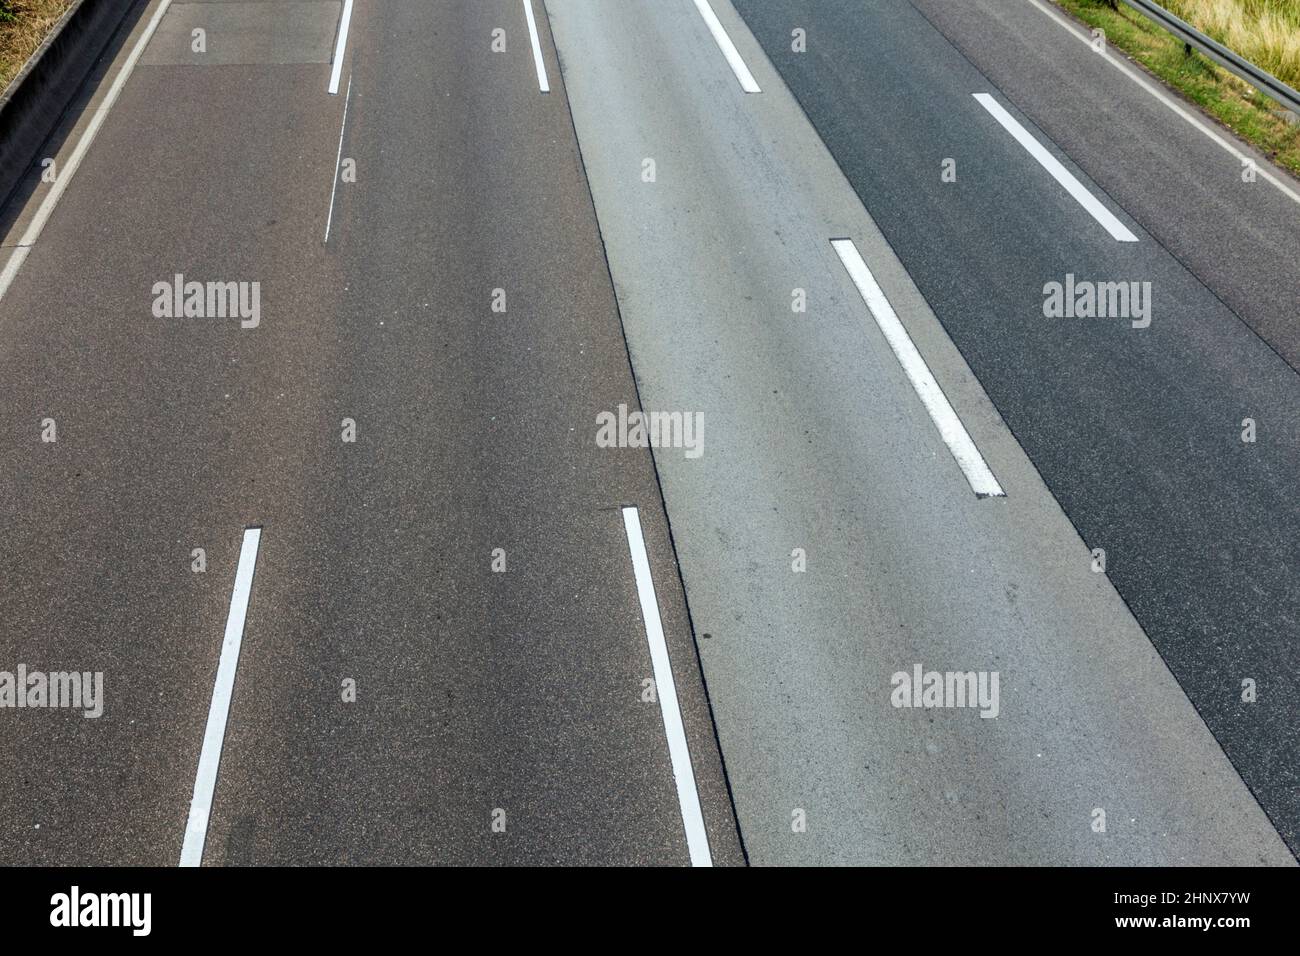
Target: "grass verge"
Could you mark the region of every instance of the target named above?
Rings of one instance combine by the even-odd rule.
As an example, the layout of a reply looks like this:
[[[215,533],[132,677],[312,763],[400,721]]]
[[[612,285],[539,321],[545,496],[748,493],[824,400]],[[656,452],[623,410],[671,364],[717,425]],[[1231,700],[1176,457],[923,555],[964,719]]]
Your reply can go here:
[[[1300,176],[1300,123],[1288,122],[1280,105],[1195,51],[1189,56],[1178,39],[1121,2],[1114,10],[1103,0],[1052,0],[1087,25],[1104,30],[1108,44],[1120,50],[1283,167]],[[1294,0],[1167,0],[1161,5],[1293,87],[1300,76],[1300,4]]]
[[[6,89],[15,75],[44,40],[50,29],[70,6],[73,0],[0,0],[0,92]]]

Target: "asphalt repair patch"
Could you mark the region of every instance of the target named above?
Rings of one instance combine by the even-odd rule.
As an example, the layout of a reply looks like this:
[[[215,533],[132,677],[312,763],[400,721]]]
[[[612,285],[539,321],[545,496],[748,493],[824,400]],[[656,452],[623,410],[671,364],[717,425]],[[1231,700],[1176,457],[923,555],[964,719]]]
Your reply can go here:
[[[326,63],[330,61],[341,10],[341,0],[302,0],[298,2],[194,2],[173,4],[164,16],[141,61],[145,65],[240,65]]]

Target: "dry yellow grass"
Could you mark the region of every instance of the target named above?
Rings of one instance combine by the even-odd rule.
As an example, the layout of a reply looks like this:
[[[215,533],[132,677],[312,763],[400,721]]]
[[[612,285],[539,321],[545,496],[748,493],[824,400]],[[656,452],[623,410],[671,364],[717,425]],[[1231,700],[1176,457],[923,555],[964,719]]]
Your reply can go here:
[[[0,91],[3,91],[28,58],[42,43],[50,28],[63,14],[74,0],[0,0]]]
[[[1300,0],[1163,0],[1162,5],[1245,58],[1294,88],[1300,88]]]

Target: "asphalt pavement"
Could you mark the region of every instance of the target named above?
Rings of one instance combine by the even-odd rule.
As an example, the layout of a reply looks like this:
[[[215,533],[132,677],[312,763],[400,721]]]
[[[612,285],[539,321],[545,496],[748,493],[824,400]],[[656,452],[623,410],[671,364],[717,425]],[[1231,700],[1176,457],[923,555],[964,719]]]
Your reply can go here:
[[[180,859],[243,529],[263,528],[203,863],[687,863],[688,848],[660,702],[643,685],[655,675],[621,508],[638,508],[714,863],[743,862],[650,454],[645,448],[597,448],[594,411],[638,402],[602,248],[564,97],[540,92],[521,5],[408,2],[358,6],[340,94],[327,94],[328,64],[282,62],[294,44],[283,35],[273,59],[257,42],[215,64],[179,63],[161,44],[212,14],[185,4],[171,8],[4,300],[5,514],[3,660],[105,673],[105,714],[15,712],[5,756],[0,858],[9,863],[175,864]],[[178,273],[196,281],[260,281],[260,320],[153,317],[152,285]],[[225,3],[207,43],[241,42]],[[340,178],[331,215],[332,179],[344,160],[354,161],[355,183]],[[43,418],[57,420],[57,442],[40,442]],[[490,52],[493,27],[507,30],[506,52]],[[191,550],[202,547],[207,570],[196,574]],[[316,4],[319,17],[338,17],[338,4]]]
[[[0,709],[0,864],[395,864],[1293,864],[1300,838],[1297,477],[1300,454],[1295,180],[1158,96],[1033,0],[818,0],[292,0],[140,0],[48,146],[57,177],[38,166],[4,215],[0,262],[0,670],[102,672],[103,715],[41,707]],[[1046,284],[1136,282],[1149,306],[1104,319],[1044,315]],[[696,428],[651,448],[601,424],[641,410]],[[929,700],[899,690],[927,672],[971,674],[971,698]],[[1242,155],[1268,174],[1243,184]]]

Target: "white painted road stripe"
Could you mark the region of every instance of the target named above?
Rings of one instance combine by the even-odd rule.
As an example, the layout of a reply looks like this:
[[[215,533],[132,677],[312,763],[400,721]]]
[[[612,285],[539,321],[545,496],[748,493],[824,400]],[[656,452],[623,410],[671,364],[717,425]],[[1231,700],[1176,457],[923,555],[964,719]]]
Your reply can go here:
[[[1135,243],[1139,239],[1046,149],[991,95],[986,93],[973,93],[974,97],[1065,189],[1086,210],[1118,241]]]
[[[637,507],[624,507],[622,511],[653,667],[656,693],[660,704],[692,866],[713,866],[671,667]]]
[[[162,18],[170,6],[171,0],[162,0],[113,81],[99,107],[94,109],[92,117],[19,241],[19,246],[32,246],[38,239],[46,223],[74,175]],[[0,299],[3,297],[26,257],[26,252],[16,249],[0,276]]]
[[[17,246],[12,252],[9,259],[0,275],[0,298],[2,298],[25,261],[32,248],[28,246]]]
[[[196,868],[201,864],[233,690],[261,534],[261,528],[247,528],[244,533],[216,679],[214,686],[179,866]]]
[[[853,242],[849,239],[833,239],[831,243],[845,267],[940,433],[975,493],[982,497],[1004,496],[1004,492],[935,379]]]
[[[549,93],[550,89],[541,48],[531,0],[523,0],[523,5],[527,20],[533,55],[535,63],[539,88],[542,93]]]
[[[744,93],[760,93],[761,89],[741,57],[739,52],[727,33],[707,0],[695,0],[695,5],[704,19],[717,44],[739,81]]]
[[[333,65],[328,90],[329,94],[336,95],[339,88],[346,44],[353,7],[353,0],[344,0],[344,5],[341,16],[333,59]]]
[[[352,86],[352,76],[350,73],[345,100],[345,108],[343,113],[338,152],[336,159],[336,172],[331,192],[329,211],[324,239],[327,244],[329,238],[336,193],[341,170],[341,161],[348,109],[350,102],[350,93]]]

